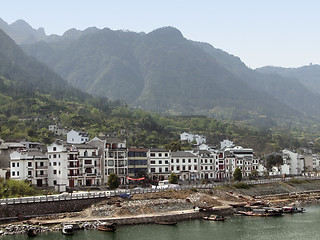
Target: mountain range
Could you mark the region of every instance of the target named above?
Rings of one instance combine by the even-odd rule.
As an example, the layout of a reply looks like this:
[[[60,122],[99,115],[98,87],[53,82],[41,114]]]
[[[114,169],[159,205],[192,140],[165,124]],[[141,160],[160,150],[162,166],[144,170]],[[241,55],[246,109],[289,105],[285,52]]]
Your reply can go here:
[[[320,86],[317,82],[317,77],[320,67],[316,65],[307,67],[314,73],[308,75],[305,71],[296,72],[287,70],[277,71],[270,67],[254,70],[249,68],[238,58],[208,44],[187,40],[178,29],[171,27],[160,28],[149,33],[138,33],[127,31],[114,31],[107,28],[103,29],[91,28],[81,31],[74,29],[69,30],[61,36],[54,35],[37,37],[42,30],[32,29],[27,23],[23,24],[20,19],[19,25],[25,27],[31,35],[32,41],[20,41],[22,30],[0,22],[0,27],[5,26],[4,30],[19,44],[26,53],[36,58],[51,68],[71,85],[93,95],[106,97],[112,100],[120,99],[125,101],[132,106],[141,107],[153,111],[172,114],[202,114],[219,118],[248,122],[252,124],[267,127],[271,127],[278,124],[288,124],[298,120],[307,121],[319,118],[320,88],[312,88],[313,84]]]

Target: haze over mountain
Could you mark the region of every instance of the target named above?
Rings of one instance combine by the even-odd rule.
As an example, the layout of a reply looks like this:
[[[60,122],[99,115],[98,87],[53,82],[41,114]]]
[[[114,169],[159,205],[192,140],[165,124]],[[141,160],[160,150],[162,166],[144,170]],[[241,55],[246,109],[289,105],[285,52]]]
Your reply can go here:
[[[299,80],[309,91],[320,94],[320,65],[314,65],[310,64],[309,66],[305,66],[297,68],[289,68],[273,67],[269,66],[257,69],[255,70],[262,73],[272,74],[275,74],[288,78]]]
[[[83,31],[72,29],[68,31],[62,36],[48,37],[41,41],[22,46],[24,50],[49,66],[72,85],[94,95],[107,97],[112,100],[123,99],[132,106],[140,106],[149,110],[165,113],[182,114],[203,114],[220,118],[236,120],[245,120],[251,123],[268,127],[273,126],[276,122],[287,123],[299,118],[304,118],[309,115],[320,116],[320,110],[316,107],[320,100],[319,94],[313,93],[297,80],[283,76],[266,74],[247,68],[240,59],[204,43],[195,42],[185,39],[180,31],[171,27],[166,27],[147,33],[137,33],[125,31],[114,31],[107,29],[90,28]]]

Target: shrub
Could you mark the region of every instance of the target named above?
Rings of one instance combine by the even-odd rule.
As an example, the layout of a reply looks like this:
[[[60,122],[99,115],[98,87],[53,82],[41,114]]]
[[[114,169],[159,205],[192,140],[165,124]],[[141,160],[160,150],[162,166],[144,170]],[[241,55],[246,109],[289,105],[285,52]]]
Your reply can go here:
[[[242,182],[239,182],[232,184],[232,187],[239,189],[248,189],[251,187],[246,183]]]

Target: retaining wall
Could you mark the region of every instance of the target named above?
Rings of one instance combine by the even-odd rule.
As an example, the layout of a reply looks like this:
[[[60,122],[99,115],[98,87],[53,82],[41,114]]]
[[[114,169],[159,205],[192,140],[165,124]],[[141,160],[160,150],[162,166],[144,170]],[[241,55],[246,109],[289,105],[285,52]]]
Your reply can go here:
[[[80,211],[94,204],[106,199],[102,198],[93,198],[95,199],[90,199],[68,200],[63,201],[45,202],[32,203],[10,204],[6,204],[0,205],[0,220],[8,220],[13,219],[11,220],[27,218],[44,215],[57,213],[68,212]]]

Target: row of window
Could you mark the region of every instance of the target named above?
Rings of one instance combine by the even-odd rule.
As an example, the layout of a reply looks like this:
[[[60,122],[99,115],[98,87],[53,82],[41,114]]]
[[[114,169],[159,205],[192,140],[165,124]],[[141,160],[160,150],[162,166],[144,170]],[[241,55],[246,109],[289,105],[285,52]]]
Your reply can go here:
[[[158,154],[154,153],[150,153],[150,157],[164,157],[162,156],[167,157],[168,157],[168,153],[156,153]]]

